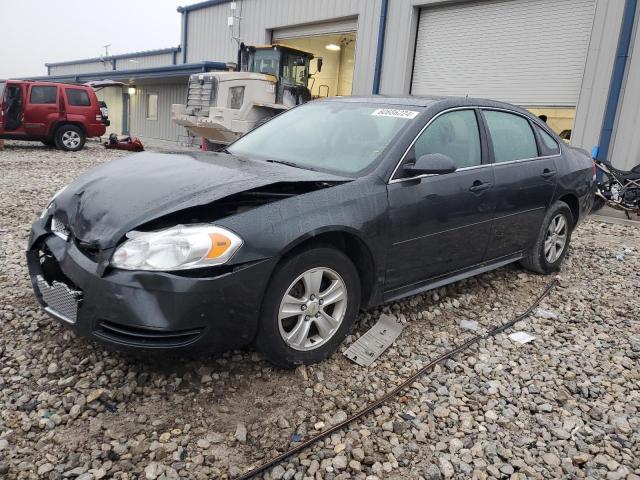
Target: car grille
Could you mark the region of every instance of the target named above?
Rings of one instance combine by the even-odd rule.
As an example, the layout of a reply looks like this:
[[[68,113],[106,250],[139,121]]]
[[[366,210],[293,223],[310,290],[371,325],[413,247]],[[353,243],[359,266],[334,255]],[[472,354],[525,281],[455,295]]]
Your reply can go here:
[[[76,323],[77,319],[78,304],[82,296],[82,292],[70,288],[63,283],[54,280],[50,286],[43,277],[38,275],[36,279],[37,286],[42,296],[45,305],[45,310],[52,315],[62,320],[72,324]]]
[[[159,348],[164,348],[184,346],[194,342],[202,333],[202,329],[198,328],[183,330],[160,330],[141,327],[134,327],[110,321],[102,321],[95,333],[95,335],[106,340],[129,346]]]
[[[189,84],[186,111],[188,115],[194,115],[206,118],[209,114],[209,106],[216,106],[217,82],[217,77],[205,75],[193,75],[190,79]]]
[[[70,230],[58,219],[54,216],[51,221],[51,232],[60,238],[64,239],[66,241],[70,234]]]

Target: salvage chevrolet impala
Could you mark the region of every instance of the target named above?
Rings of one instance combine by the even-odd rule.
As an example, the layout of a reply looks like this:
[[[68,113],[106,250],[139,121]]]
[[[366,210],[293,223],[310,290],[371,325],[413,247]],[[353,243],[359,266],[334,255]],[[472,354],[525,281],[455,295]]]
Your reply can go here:
[[[459,98],[420,98],[352,97],[310,102],[272,119],[219,153],[142,153],[110,162],[86,173],[57,193],[32,228],[27,257],[35,296],[48,313],[79,333],[116,347],[153,350],[179,349],[213,351],[253,345],[275,364],[286,367],[319,361],[336,350],[351,328],[360,309],[431,289],[517,261],[527,269],[546,274],[558,269],[568,249],[572,231],[592,208],[594,185],[593,165],[588,153],[565,144],[544,123],[523,109],[494,101]]]

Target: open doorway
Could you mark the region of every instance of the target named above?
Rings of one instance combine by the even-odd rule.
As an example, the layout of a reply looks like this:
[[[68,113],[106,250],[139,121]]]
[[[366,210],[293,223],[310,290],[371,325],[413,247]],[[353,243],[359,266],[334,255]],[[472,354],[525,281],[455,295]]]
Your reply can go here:
[[[322,57],[323,61],[322,71],[315,74],[308,84],[313,98],[351,95],[355,60],[356,38],[356,32],[338,34],[320,35],[304,37],[274,39],[273,43],[283,45],[313,53],[314,57]]]

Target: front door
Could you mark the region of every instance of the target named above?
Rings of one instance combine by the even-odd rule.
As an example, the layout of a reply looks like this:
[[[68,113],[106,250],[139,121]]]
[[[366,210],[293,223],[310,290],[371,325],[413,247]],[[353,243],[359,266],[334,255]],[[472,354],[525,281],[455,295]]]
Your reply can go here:
[[[555,161],[559,152],[559,147],[553,138],[522,115],[503,111],[491,110],[484,110],[483,114],[486,125],[494,163],[496,206],[492,237],[487,252],[487,259],[493,259],[514,254],[528,249],[535,241],[540,230],[544,216],[554,194],[557,179]],[[534,136],[534,128],[540,131]]]
[[[23,129],[23,87],[19,84],[15,84],[7,83],[4,92],[4,100],[2,106],[2,122],[5,133],[22,133]]]
[[[409,163],[423,155],[431,153],[441,153],[453,159],[458,170],[450,174],[421,176],[416,178],[404,178],[401,165],[388,186],[389,212],[391,229],[386,287],[387,296],[394,296],[395,291],[416,288],[430,279],[470,267],[482,262],[489,239],[494,211],[493,168],[488,162],[487,153],[478,124],[478,112],[472,108],[446,112],[436,117],[418,137],[405,157],[404,163]]]

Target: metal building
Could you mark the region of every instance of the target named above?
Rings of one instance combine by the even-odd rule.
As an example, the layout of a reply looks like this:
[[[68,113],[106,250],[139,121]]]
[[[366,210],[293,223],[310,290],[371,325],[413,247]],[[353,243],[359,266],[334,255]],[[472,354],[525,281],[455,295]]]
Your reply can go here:
[[[640,10],[636,0],[486,0],[482,1],[412,0],[212,0],[178,8],[182,21],[180,47],[155,51],[47,65],[50,77],[72,80],[116,78],[129,85],[106,101],[122,120],[114,126],[147,139],[180,142],[187,133],[170,124],[170,104],[185,102],[187,71],[218,68],[236,60],[239,41],[249,44],[282,43],[307,50],[324,59],[324,66],[311,88],[314,96],[381,93],[386,94],[430,94],[479,96],[508,101],[547,116],[549,125],[576,145],[589,149],[600,144],[599,156],[606,156],[622,169],[640,163],[640,137],[636,133],[640,108],[640,37],[637,33]],[[184,66],[181,77],[170,69]],[[129,86],[136,91],[129,95]]]

